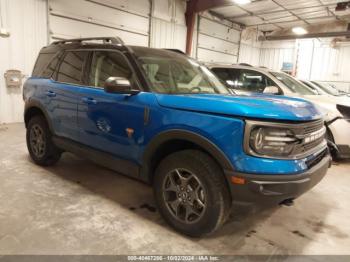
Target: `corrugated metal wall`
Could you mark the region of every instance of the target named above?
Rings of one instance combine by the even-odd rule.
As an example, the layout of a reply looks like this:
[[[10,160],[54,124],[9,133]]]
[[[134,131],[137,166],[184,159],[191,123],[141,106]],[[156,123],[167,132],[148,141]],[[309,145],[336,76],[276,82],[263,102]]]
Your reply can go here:
[[[341,90],[350,92],[350,76],[349,72],[350,66],[350,43],[339,44],[335,47],[331,47],[329,43],[323,43],[315,39],[313,42],[313,58],[310,64],[310,72],[309,79],[333,83]],[[300,58],[300,60],[302,63],[305,58]]]
[[[265,66],[274,70],[281,70],[283,62],[292,62],[296,67],[297,78],[304,79],[322,81],[332,83],[337,86],[340,90],[346,91],[350,91],[350,76],[349,72],[350,64],[350,43],[339,43],[334,46],[331,43],[331,39],[305,39],[306,40],[287,41],[263,42],[260,51],[259,66]]]
[[[246,29],[241,32],[241,38],[239,50],[239,55],[238,62],[241,63],[246,63],[255,66],[259,66],[260,60],[260,58],[261,42],[258,41],[258,37],[259,33],[257,30],[253,29]]]
[[[295,42],[293,41],[287,41],[283,42],[263,42],[261,47],[259,61],[259,66],[262,66],[278,71],[282,69],[283,62],[287,62],[294,63],[295,59]]]
[[[186,2],[183,0],[176,0],[170,1],[158,0],[154,0],[152,13],[151,24],[151,37],[150,46],[157,48],[175,48],[180,50],[185,51],[186,47],[186,41],[185,43],[187,29],[186,27],[185,20]]]
[[[22,89],[6,88],[4,78],[5,71],[9,69],[17,69],[22,71],[26,76],[30,75],[38,53],[41,47],[47,44],[47,31],[46,0],[0,0],[1,8],[1,13],[5,27],[10,31],[11,35],[9,38],[0,38],[0,123],[7,122],[19,122],[23,121],[23,112]]]

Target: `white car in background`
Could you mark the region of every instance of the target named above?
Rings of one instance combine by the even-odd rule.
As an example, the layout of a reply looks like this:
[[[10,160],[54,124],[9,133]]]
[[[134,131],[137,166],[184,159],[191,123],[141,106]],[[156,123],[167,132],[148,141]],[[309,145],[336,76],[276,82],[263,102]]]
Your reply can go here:
[[[266,68],[261,68],[244,65],[234,65],[208,64],[208,68],[212,70],[225,85],[236,93],[242,94],[247,93],[259,93],[289,96],[303,98],[308,100],[319,106],[325,115],[325,122],[327,129],[327,136],[331,152],[334,159],[350,159],[350,97],[344,96],[336,96],[328,94],[324,91],[318,92],[308,87],[298,80],[285,73],[270,70]]]

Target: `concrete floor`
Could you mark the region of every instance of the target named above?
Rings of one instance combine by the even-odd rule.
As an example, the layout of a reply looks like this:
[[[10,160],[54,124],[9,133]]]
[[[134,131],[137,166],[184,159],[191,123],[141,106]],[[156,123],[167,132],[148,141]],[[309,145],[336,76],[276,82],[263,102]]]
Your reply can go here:
[[[140,254],[181,254],[196,255],[212,254],[216,255],[249,254],[283,255],[292,254],[350,254],[350,163],[343,163],[332,167],[327,176],[319,185],[296,201],[294,207],[277,207],[272,210],[261,211],[253,214],[242,210],[235,212],[231,220],[216,234],[208,238],[198,239],[190,239],[178,234],[168,227],[155,210],[151,187],[112,172],[69,154],[65,154],[61,161],[54,167],[44,168],[34,165],[29,159],[25,143],[25,130],[23,124],[0,125],[0,254]]]

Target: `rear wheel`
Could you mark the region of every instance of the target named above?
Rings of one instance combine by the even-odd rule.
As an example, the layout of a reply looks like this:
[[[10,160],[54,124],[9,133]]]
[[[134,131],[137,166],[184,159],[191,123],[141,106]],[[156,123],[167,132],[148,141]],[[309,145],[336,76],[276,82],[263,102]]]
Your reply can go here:
[[[220,168],[212,158],[203,152],[194,150],[188,150],[175,153],[167,157],[162,161],[157,169],[154,184],[155,197],[161,214],[168,223],[178,231],[189,236],[196,237],[212,233],[220,227],[225,221],[228,215],[230,208],[230,198],[223,174]]]
[[[48,166],[53,165],[60,159],[61,155],[61,151],[56,147],[52,141],[52,136],[47,123],[43,116],[35,116],[30,119],[27,128],[26,138],[28,151],[31,157],[36,164],[43,166]]]

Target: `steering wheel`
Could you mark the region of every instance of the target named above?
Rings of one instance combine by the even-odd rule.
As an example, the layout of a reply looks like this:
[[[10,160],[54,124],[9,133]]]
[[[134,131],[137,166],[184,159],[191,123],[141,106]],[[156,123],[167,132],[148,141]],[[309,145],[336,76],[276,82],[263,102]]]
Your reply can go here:
[[[190,89],[190,92],[193,93],[193,91],[198,90],[198,92],[201,92],[201,88],[199,87],[194,87]]]

